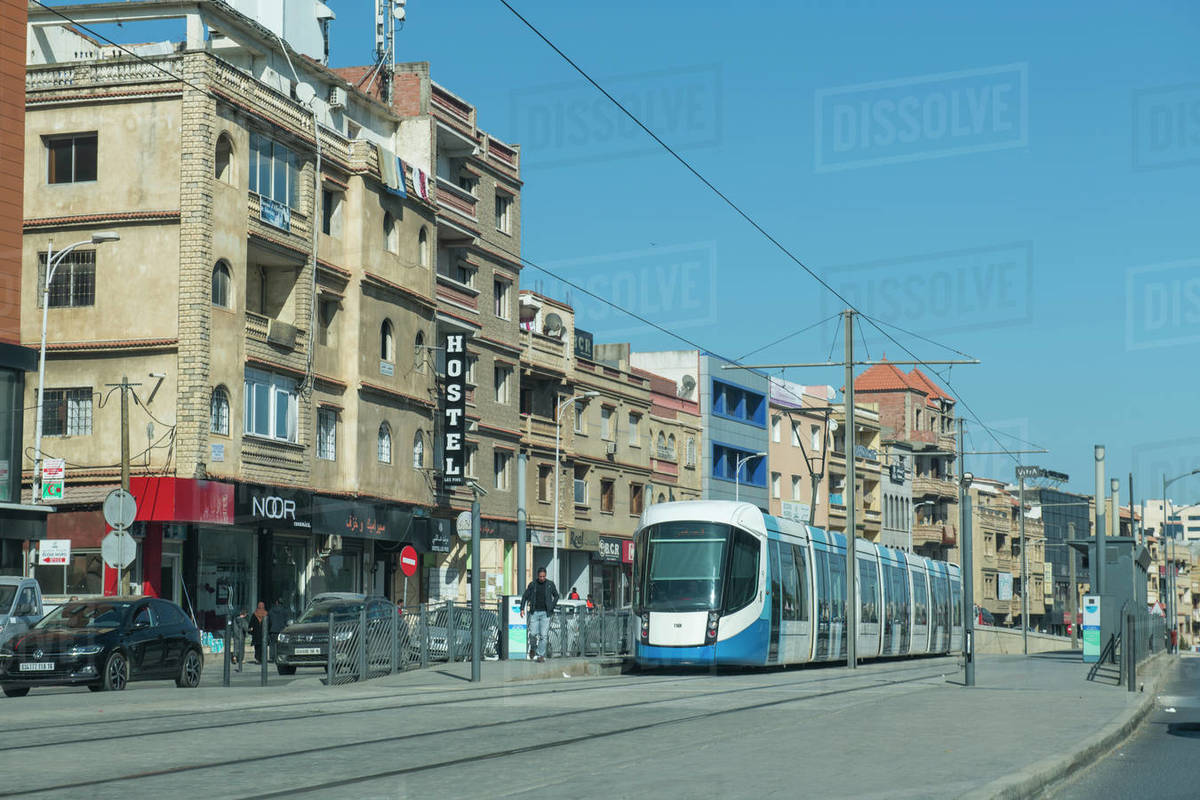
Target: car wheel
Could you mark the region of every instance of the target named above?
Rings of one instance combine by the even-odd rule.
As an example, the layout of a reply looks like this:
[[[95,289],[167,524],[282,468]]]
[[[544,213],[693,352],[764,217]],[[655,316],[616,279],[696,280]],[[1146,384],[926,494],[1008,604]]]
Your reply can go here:
[[[199,686],[203,667],[203,662],[199,654],[196,650],[189,649],[181,666],[180,674],[175,681],[178,688],[195,688]]]
[[[276,664],[277,671],[281,675],[289,676],[296,674],[296,667],[293,665],[286,665]]]
[[[24,697],[29,693],[30,687],[16,687],[4,686],[3,691],[4,695],[8,697]]]
[[[110,655],[105,664],[102,688],[106,691],[121,691],[125,689],[129,678],[129,665],[123,654],[119,652],[115,652]]]

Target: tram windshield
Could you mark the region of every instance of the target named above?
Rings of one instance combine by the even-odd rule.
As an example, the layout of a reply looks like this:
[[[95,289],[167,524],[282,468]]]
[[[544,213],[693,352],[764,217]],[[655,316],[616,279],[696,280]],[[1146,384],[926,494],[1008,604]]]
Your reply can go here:
[[[757,542],[750,536],[727,525],[705,522],[668,522],[646,528],[638,540],[643,544],[639,554],[641,567],[637,578],[640,604],[645,610],[676,612],[721,609],[723,597],[728,608],[731,595],[742,606],[747,582],[752,597],[758,573]]]

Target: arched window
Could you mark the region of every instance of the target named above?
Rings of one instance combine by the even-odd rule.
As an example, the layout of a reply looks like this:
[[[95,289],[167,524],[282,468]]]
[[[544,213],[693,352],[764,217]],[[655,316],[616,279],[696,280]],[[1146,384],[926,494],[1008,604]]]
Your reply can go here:
[[[672,434],[668,436],[667,445],[668,450],[672,458],[674,458],[676,453],[676,441],[675,436]]]
[[[660,451],[665,450],[666,446],[666,438],[663,432],[659,431],[657,439],[657,446]]]
[[[666,498],[664,494],[660,493],[658,496],[657,503],[661,503],[665,502]]]
[[[389,212],[385,212],[384,219],[384,229],[385,247],[388,252],[394,253],[398,252],[398,229],[394,216]]]
[[[427,228],[423,226],[420,230],[418,238],[418,265],[424,267],[428,267],[430,263],[429,256],[429,245]]]
[[[215,151],[215,177],[220,181],[233,184],[233,148],[232,141],[228,133],[222,132],[217,139]]]
[[[424,372],[425,366],[425,339],[423,331],[418,331],[414,340],[414,369],[418,372]]]
[[[377,458],[380,463],[390,464],[392,459],[391,450],[391,434],[390,427],[387,422],[383,422],[378,429],[377,446]]]
[[[227,390],[221,385],[213,389],[210,402],[210,433],[228,436],[230,428],[230,403]]]
[[[390,362],[394,361],[394,339],[393,326],[390,320],[384,320],[381,326],[380,343],[380,359]]]
[[[212,305],[230,309],[232,300],[231,295],[231,273],[227,263],[222,260],[217,262],[212,271],[211,296]]]
[[[424,468],[424,441],[422,432],[419,429],[414,435],[412,451],[413,461],[413,468],[419,470]]]
[[[690,466],[694,467],[696,463],[696,446],[694,437],[689,437],[687,441],[686,450],[686,466]]]

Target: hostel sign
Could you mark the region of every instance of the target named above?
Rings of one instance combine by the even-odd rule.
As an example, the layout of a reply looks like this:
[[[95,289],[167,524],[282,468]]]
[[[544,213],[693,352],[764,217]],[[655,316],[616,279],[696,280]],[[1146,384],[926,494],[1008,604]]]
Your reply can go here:
[[[446,369],[443,399],[443,451],[444,455],[443,474],[443,487],[460,486],[464,484],[466,444],[465,439],[466,428],[465,375],[466,369],[465,334],[451,333],[445,337],[445,361]]]

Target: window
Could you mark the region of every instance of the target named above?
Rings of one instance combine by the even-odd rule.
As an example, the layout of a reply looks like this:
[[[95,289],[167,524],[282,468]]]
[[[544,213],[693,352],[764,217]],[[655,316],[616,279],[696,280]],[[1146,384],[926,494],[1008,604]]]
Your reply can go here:
[[[542,502],[549,502],[552,494],[553,468],[551,465],[541,464],[538,467],[538,500]]]
[[[506,233],[510,233],[510,213],[512,201],[512,196],[497,192],[495,200],[495,226],[497,230]]]
[[[78,550],[72,548],[69,564],[63,565],[35,565],[33,575],[38,581],[45,595],[100,595],[103,590],[103,561],[99,550]]]
[[[676,440],[674,434],[669,434],[667,445],[670,460],[676,460]]]
[[[418,331],[414,340],[414,368],[416,372],[423,373],[425,369],[425,361],[426,357],[425,346],[425,339],[423,331]]]
[[[801,491],[802,481],[801,476],[793,475],[791,477],[791,483],[792,487],[791,498],[794,501],[798,501],[802,499]]]
[[[466,477],[473,478],[476,476],[476,461],[477,445],[473,444],[466,444],[466,462],[464,468],[464,473]]]
[[[476,383],[475,374],[475,370],[477,362],[477,356],[469,353],[466,358],[466,364],[464,377],[467,384],[474,386]]]
[[[686,458],[685,467],[696,467],[696,445],[694,437],[689,437],[687,442],[686,451]]]
[[[781,497],[781,474],[777,472],[771,472],[771,487],[772,497],[777,499]]]
[[[92,404],[93,392],[90,388],[46,389],[42,409],[43,435],[48,436],[71,436],[90,435],[92,431]]]
[[[331,408],[319,408],[318,416],[317,458],[334,462],[336,458],[336,436],[337,414],[336,410]]]
[[[811,449],[815,452],[819,452],[821,449],[821,438],[820,427],[816,425],[810,426],[811,444]]]
[[[428,232],[427,228],[423,226],[420,230],[418,236],[418,247],[417,262],[419,266],[425,267],[429,267],[429,249]]]
[[[95,301],[95,250],[75,250],[66,254],[58,263],[49,287],[48,302],[50,308],[93,306]],[[46,253],[42,251],[39,255],[39,288],[45,288],[46,262]],[[43,298],[39,292],[38,302],[40,307]]]
[[[509,304],[509,295],[510,283],[507,281],[498,279],[494,281],[494,313],[496,317],[503,319],[510,319]]]
[[[628,440],[629,444],[635,446],[639,445],[639,428],[641,419],[641,415],[636,413],[630,412],[628,416],[629,424]]]
[[[415,432],[412,447],[412,462],[414,470],[422,470],[425,466],[424,456],[425,448],[423,432],[419,430]]]
[[[742,450],[725,445],[713,443],[712,476],[729,481],[739,480],[742,484],[766,488],[766,457],[755,457],[753,452]],[[741,461],[740,478],[737,478],[739,461]]]
[[[574,504],[578,506],[587,506],[588,502],[587,472],[588,468],[585,466],[576,465],[574,469]]]
[[[797,583],[798,611],[796,619],[804,621],[809,620],[808,605],[808,596],[807,587],[809,582],[804,545],[792,545]],[[781,548],[787,546],[781,544]]]
[[[379,427],[377,435],[377,459],[379,463],[390,464],[392,459],[391,450],[391,431],[388,422],[383,422]]]
[[[574,411],[574,431],[578,434],[585,434],[585,415],[587,407],[586,402],[582,402],[576,401]]]
[[[337,312],[339,308],[339,303],[336,299],[328,298],[323,298],[318,301],[317,328],[317,344],[325,346],[336,346],[336,336],[335,321]]]
[[[772,417],[771,428],[772,441],[778,444],[781,440],[781,425],[782,421],[780,416],[777,415]]]
[[[390,320],[384,320],[381,326],[380,339],[380,357],[382,361],[394,362],[394,335],[393,326]]]
[[[755,598],[757,591],[757,580],[759,572],[759,541],[744,531],[735,529],[731,532],[732,542],[729,558],[728,578],[725,590],[725,612],[735,611],[746,606]]]
[[[394,253],[398,253],[399,233],[395,218],[390,212],[385,212],[383,224],[384,239],[385,249],[389,252]]]
[[[475,288],[476,267],[471,264],[462,248],[439,248],[437,252],[437,274],[473,289]]]
[[[224,308],[231,308],[231,274],[227,262],[219,261],[212,270],[211,300],[213,305]]]
[[[332,236],[341,236],[341,219],[344,193],[332,190],[322,189],[322,233]]]
[[[222,132],[218,137],[215,149],[215,178],[226,183],[233,183],[232,166],[232,156],[233,150],[232,141],[228,133]]]
[[[614,481],[610,479],[601,479],[601,493],[600,510],[605,513],[612,513],[614,506],[614,496],[615,492],[614,485]]]
[[[761,428],[766,428],[765,395],[746,388],[716,380],[712,381],[712,403],[713,413],[723,417],[751,424]]]
[[[512,372],[511,366],[497,365],[494,368],[495,394],[495,402],[505,404],[509,402],[509,382]]]
[[[96,181],[97,177],[97,155],[98,145],[97,134],[93,132],[46,139],[47,161],[47,183],[54,184]]]
[[[509,467],[512,456],[511,452],[499,450],[495,450],[493,458],[494,460],[494,487],[498,490],[507,491],[509,487]]]
[[[630,513],[633,515],[639,515],[643,513],[644,507],[644,498],[645,494],[644,485],[639,483],[630,483]]]
[[[291,442],[298,442],[298,397],[296,383],[293,379],[256,370],[247,369],[245,375],[245,403],[244,430],[246,434]]]
[[[290,149],[261,134],[252,133],[250,137],[250,148],[248,178],[249,190],[278,203],[295,208],[299,203],[299,159]]]
[[[226,436],[230,435],[230,402],[227,390],[222,385],[213,389],[210,401],[210,433]]]
[[[612,426],[611,422],[612,418],[613,408],[605,406],[601,409],[602,422],[601,429],[601,435],[602,439],[607,440],[614,438],[611,428]]]

